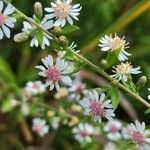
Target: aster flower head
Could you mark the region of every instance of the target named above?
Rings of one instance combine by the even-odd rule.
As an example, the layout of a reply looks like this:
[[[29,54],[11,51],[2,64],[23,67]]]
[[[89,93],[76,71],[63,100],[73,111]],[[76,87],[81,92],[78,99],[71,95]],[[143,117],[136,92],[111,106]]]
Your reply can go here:
[[[70,77],[66,74],[69,74],[72,70],[69,69],[68,63],[64,60],[59,58],[60,57],[56,58],[56,63],[54,63],[53,57],[50,55],[49,55],[43,59],[40,60],[43,62],[44,66],[42,65],[36,66],[36,68],[42,70],[39,73],[39,75],[45,78],[46,78],[46,87],[49,86],[50,86],[50,90],[53,90],[54,88],[55,87],[57,91],[61,88],[60,87],[59,83],[62,83],[66,85],[70,86],[72,85],[72,81]]]
[[[148,95],[148,99],[150,100],[150,95]],[[150,88],[148,88],[148,91],[150,91]]]
[[[140,66],[135,68],[133,68],[133,67],[130,63],[126,62],[127,63],[121,63],[119,66],[118,64],[116,68],[115,66],[113,71],[115,74],[111,76],[115,78],[116,78],[120,81],[121,79],[123,82],[127,82],[128,79],[131,74],[137,74],[141,73],[140,68]]]
[[[55,2],[51,2],[51,7],[47,8],[45,8],[45,11],[49,13],[51,13],[46,15],[47,19],[50,19],[55,18],[56,21],[54,22],[54,26],[63,26],[61,27],[65,26],[67,20],[71,26],[72,24],[73,26],[73,21],[72,19],[78,20],[77,16],[80,14],[80,10],[83,8],[79,5],[81,4],[77,4],[73,5],[71,4],[72,0],[56,0]]]
[[[14,13],[14,7],[10,4],[9,3],[3,12],[4,4],[1,0],[0,2],[0,38],[1,40],[4,36],[5,34],[7,38],[10,38],[10,29],[8,28],[14,28],[14,24],[16,21],[16,19],[15,18],[10,16],[11,15]]]
[[[86,85],[81,82],[81,78],[79,74],[77,75],[76,76],[71,87],[68,88],[69,94],[69,100],[77,100],[78,101],[81,97],[82,96],[86,94],[87,93],[86,86]]]
[[[150,138],[147,137],[150,135],[150,132],[146,130],[145,129],[145,124],[144,122],[140,123],[137,119],[135,122],[135,124],[131,123],[131,124],[127,126],[126,131],[124,128],[124,133],[123,131],[124,136],[131,140],[134,143],[138,145],[141,150],[149,150],[150,148]]]
[[[125,37],[120,38],[116,33],[114,37],[110,34],[110,36],[106,35],[99,40],[100,42],[101,43],[97,46],[101,47],[101,50],[104,51],[114,51],[120,49],[120,52],[118,58],[121,62],[122,61],[128,60],[128,56],[130,56],[132,55],[124,50],[127,48],[129,48],[129,43],[127,43],[124,39]]]
[[[35,81],[33,82],[31,81],[27,83],[25,88],[24,91],[26,96],[33,96],[39,94],[41,94],[45,92],[45,85],[40,81]]]
[[[116,141],[120,139],[121,137],[120,131],[122,126],[122,123],[118,120],[112,120],[114,121],[107,122],[104,127],[104,131],[107,132],[108,132],[107,137],[109,140]]]
[[[46,121],[44,119],[38,118],[34,118],[32,122],[32,130],[38,134],[38,135],[42,137],[47,134],[48,134],[49,130],[49,126],[47,124],[46,126]]]
[[[100,124],[103,117],[104,118],[105,118],[109,120],[110,121],[113,119],[111,118],[115,116],[114,112],[111,102],[111,100],[106,100],[106,96],[103,92],[100,96],[97,92],[98,91],[90,91],[87,98],[83,98],[80,103],[81,105],[84,109],[85,115],[91,115],[94,119],[95,123],[97,120]]]
[[[83,142],[91,142],[92,140],[91,136],[94,134],[94,127],[91,125],[87,123],[80,123],[77,127],[73,128],[72,133],[73,131],[74,137],[77,141],[82,143]]]
[[[26,21],[23,22],[23,27],[22,31],[27,34],[27,35],[32,37],[32,39],[30,43],[31,48],[32,47],[34,46],[38,47],[40,45],[42,49],[45,49],[46,46],[50,46],[50,40],[53,38],[51,37],[47,34],[42,31],[30,23]],[[53,22],[54,21],[50,20],[49,21],[44,17],[42,21],[38,20],[38,24],[39,24],[46,30],[48,30],[52,28],[53,26]],[[34,19],[37,23],[37,19],[36,16],[33,16],[33,21]]]

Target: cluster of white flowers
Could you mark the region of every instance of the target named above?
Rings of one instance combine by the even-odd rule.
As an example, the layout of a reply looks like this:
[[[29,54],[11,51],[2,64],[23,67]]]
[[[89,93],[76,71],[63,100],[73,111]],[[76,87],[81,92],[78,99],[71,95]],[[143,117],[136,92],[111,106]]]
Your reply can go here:
[[[126,42],[124,38],[126,37],[120,38],[116,33],[114,37],[110,34],[110,36],[106,35],[99,40],[100,42],[99,46],[100,46],[102,51],[106,51],[110,52],[117,51],[119,50],[119,54],[118,57],[119,61],[121,61],[121,63],[122,64],[116,65],[118,66],[113,68],[116,69],[112,71],[116,74],[113,75],[111,76],[119,80],[120,81],[127,82],[130,77],[131,74],[137,74],[141,73],[140,68],[140,66],[135,68],[133,68],[131,64],[128,62],[125,63],[123,62],[122,61],[124,61],[128,60],[128,56],[130,56],[132,55],[124,50],[127,48],[129,48],[129,43]]]
[[[123,134],[125,138],[125,139],[129,139],[130,140],[134,143],[138,145],[141,150],[149,150],[150,148],[150,131],[146,130],[145,129],[145,124],[144,122],[140,123],[140,122],[136,120],[135,123],[136,124],[131,124],[127,126],[128,127],[123,129]]]

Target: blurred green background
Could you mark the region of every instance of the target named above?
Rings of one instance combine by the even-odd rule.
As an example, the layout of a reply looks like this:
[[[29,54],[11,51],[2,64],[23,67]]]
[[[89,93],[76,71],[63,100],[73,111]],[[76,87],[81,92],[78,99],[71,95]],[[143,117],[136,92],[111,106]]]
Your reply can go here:
[[[141,94],[146,100],[147,98],[148,92],[147,88],[150,87],[150,18],[150,4],[149,0],[73,0],[74,3],[80,3],[83,8],[81,14],[79,18],[79,22],[75,22],[75,25],[79,26],[80,30],[69,36],[69,39],[76,42],[81,50],[81,53],[89,59],[96,64],[99,64],[103,56],[98,47],[96,46],[99,38],[106,33],[108,34],[117,32],[120,36],[126,36],[126,40],[130,43],[130,48],[128,52],[132,53],[132,57],[130,57],[130,60],[134,66],[141,66],[144,75],[148,76],[148,81],[146,87],[141,90]],[[0,73],[0,83],[10,84],[14,77],[16,82],[21,88],[29,81],[38,79],[37,70],[36,72],[34,66],[37,65],[42,57],[45,56],[53,50],[53,46],[52,46],[42,51],[40,48],[31,48],[28,41],[21,43],[15,43],[13,40],[13,35],[21,31],[22,25],[22,20],[20,19],[16,24],[16,28],[12,32],[12,39],[3,39],[0,43],[0,70],[5,70],[6,72]],[[37,1],[31,0],[12,0],[12,2],[16,7],[27,15],[32,17],[33,12],[33,4]],[[150,120],[149,115],[144,115],[145,107],[131,98],[128,99],[132,104],[140,117],[142,121],[143,119],[149,126]],[[119,118],[126,120],[129,120],[124,113],[119,113],[123,111],[119,107],[116,112]],[[51,1],[49,0],[40,0],[44,7],[49,6]],[[0,123],[3,122],[4,116],[0,117]],[[134,80],[137,81],[140,76],[139,74]],[[1,131],[1,125],[0,128]]]

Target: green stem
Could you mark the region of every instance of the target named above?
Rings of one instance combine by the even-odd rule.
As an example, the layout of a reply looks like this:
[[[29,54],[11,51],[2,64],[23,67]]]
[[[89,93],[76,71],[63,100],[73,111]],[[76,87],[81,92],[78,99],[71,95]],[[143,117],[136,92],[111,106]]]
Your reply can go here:
[[[107,73],[97,66],[82,56],[78,54],[73,51],[74,55],[80,59],[81,60],[85,62],[88,66],[92,68],[99,73],[108,80],[113,83],[116,83],[116,86],[121,89],[128,93],[128,94],[139,101],[147,107],[150,108],[150,104],[147,102],[141,97],[137,94],[133,92],[129,89],[127,88],[123,85],[117,81],[107,74]]]
[[[90,67],[99,73],[108,80],[113,83],[114,82],[118,83],[115,85],[119,86],[117,87],[123,90],[129,94],[129,95],[133,97],[139,101],[147,107],[150,108],[150,104],[147,102],[141,97],[137,94],[133,92],[129,89],[127,88],[118,81],[117,82],[102,69],[97,66],[82,56],[78,54],[73,51],[72,51],[76,57],[77,57],[84,62]],[[57,37],[56,39],[55,36],[48,31],[43,28],[43,27],[38,24],[32,19],[30,18],[14,7],[15,8],[15,12],[17,13],[23,18],[34,25],[38,28],[42,30],[44,32],[50,36],[54,38],[55,41],[57,41]],[[44,104],[38,103],[40,105],[48,109],[50,109],[50,107]],[[8,4],[10,3],[6,0],[2,0],[7,4]],[[148,4],[150,5],[150,0]]]

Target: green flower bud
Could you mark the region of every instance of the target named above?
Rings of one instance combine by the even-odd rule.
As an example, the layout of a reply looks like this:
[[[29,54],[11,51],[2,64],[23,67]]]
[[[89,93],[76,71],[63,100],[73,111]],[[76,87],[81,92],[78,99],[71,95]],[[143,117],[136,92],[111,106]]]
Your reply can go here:
[[[43,16],[43,11],[42,4],[39,2],[35,2],[34,7],[34,12],[37,17],[40,18]]]
[[[66,46],[68,43],[68,41],[66,37],[62,35],[62,36],[59,37],[59,41],[62,46]]]
[[[140,88],[144,87],[147,81],[147,77],[146,76],[142,76],[142,78],[141,76],[137,82],[137,86]]]
[[[17,42],[23,42],[27,40],[29,38],[27,34],[23,32],[19,33],[14,36],[14,41]]]

